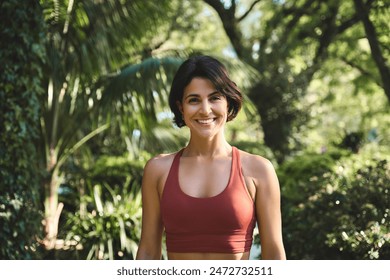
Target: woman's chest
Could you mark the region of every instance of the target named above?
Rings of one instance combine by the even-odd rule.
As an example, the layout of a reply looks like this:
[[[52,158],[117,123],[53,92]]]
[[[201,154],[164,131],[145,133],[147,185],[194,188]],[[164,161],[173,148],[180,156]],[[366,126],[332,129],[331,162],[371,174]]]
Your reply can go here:
[[[178,180],[180,188],[187,195],[200,198],[211,197],[215,196],[223,192],[228,185],[232,174],[232,162],[228,159],[217,159],[210,161],[204,160],[184,159],[180,162],[178,173]]]

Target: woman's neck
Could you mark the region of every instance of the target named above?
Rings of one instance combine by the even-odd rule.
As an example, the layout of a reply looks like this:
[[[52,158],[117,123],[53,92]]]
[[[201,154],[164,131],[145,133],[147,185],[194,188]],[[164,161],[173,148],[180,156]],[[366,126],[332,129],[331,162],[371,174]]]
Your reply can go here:
[[[225,139],[224,135],[217,137],[212,138],[214,139],[194,139],[192,136],[184,152],[183,156],[197,156],[206,157],[223,156],[227,156],[231,154],[231,146]]]

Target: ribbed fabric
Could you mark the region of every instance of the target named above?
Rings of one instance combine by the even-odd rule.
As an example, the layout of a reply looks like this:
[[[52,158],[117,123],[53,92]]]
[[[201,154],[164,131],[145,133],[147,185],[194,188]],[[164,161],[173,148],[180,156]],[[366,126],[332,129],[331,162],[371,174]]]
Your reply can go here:
[[[225,189],[219,194],[215,196],[206,198],[198,198],[190,196],[184,193],[180,187],[178,176],[180,159],[183,149],[175,155],[163,192],[161,203],[161,212],[166,234],[166,243],[168,252],[198,252],[233,253],[246,252],[250,250],[253,239],[253,230],[256,224],[254,203],[249,195],[245,185],[241,169],[241,164],[237,148],[233,147],[231,169],[229,181]]]

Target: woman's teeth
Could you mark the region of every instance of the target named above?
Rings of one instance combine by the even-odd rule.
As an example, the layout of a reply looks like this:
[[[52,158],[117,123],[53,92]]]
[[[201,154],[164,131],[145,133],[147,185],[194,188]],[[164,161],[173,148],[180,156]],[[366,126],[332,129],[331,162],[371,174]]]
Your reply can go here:
[[[205,119],[203,120],[196,120],[201,124],[209,124],[213,122],[215,120],[213,119]]]

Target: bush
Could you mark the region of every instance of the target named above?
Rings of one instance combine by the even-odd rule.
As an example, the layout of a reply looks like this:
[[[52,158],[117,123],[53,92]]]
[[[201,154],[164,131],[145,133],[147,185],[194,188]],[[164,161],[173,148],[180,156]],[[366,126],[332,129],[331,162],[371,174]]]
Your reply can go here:
[[[341,257],[348,259],[390,259],[390,224],[389,220],[390,210],[390,162],[383,160],[378,162],[374,162],[358,170],[355,178],[350,185],[346,185],[343,189],[334,192],[342,199],[337,202],[340,214],[336,229],[334,232],[328,234],[326,243],[329,247],[338,249]]]
[[[139,190],[125,191],[118,192],[108,186],[95,185],[88,194],[83,197],[82,202],[88,203],[88,208],[84,211],[68,214],[65,228],[68,232],[66,237],[64,243],[69,245],[64,247],[69,252],[62,255],[69,259],[134,259],[137,252],[141,229],[141,194]],[[111,199],[102,199],[103,190],[111,194]]]
[[[321,155],[304,155],[282,165],[278,171],[281,184],[282,196],[283,233],[288,259],[390,259],[389,238],[390,229],[389,220],[390,165],[388,160],[367,159],[365,155],[354,155],[341,157],[338,162],[327,154]]]
[[[103,155],[95,159],[89,164],[85,161],[83,166],[76,165],[74,160],[65,166],[68,174],[64,183],[60,188],[60,200],[65,203],[64,214],[60,221],[60,236],[63,244],[56,250],[51,258],[58,259],[131,259],[135,258],[141,231],[141,196],[140,189],[144,164],[149,155],[145,154],[142,158],[132,160],[125,156],[111,156]]]

